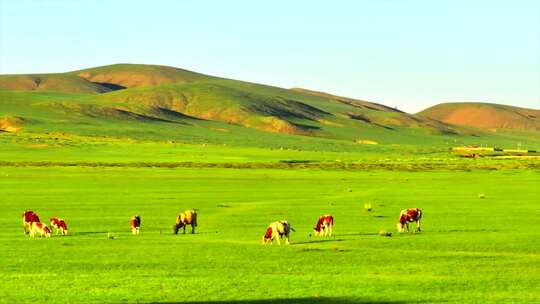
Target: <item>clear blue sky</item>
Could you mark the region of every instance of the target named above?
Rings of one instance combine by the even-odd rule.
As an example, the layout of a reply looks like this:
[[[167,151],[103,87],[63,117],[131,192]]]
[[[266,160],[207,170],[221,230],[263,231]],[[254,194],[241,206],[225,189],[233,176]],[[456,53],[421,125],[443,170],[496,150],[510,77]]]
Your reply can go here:
[[[0,74],[60,72],[116,63],[141,63],[170,65],[213,75],[285,87],[303,87],[382,103],[412,112],[443,101],[477,101],[501,103],[540,109],[540,1],[424,0],[312,1],[210,1],[206,0],[166,1],[82,1],[66,0],[50,1],[0,0]]]

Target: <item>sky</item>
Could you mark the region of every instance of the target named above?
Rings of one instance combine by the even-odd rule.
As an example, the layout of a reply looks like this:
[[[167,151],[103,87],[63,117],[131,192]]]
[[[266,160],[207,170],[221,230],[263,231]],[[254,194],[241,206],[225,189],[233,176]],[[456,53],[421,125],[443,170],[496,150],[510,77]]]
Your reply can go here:
[[[116,63],[135,63],[169,65],[212,75],[288,88],[301,87],[381,103],[413,113],[438,103],[467,101],[490,102],[540,109],[540,1],[515,0],[503,1],[418,0],[296,1],[287,0],[259,1],[219,1],[201,0],[153,1],[0,0],[0,74],[63,72]]]

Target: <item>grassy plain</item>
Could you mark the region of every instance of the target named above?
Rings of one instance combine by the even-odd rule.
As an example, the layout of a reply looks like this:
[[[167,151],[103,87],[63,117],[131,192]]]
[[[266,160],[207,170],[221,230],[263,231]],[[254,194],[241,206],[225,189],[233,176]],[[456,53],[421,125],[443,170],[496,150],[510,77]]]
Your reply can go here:
[[[195,302],[262,303],[531,303],[540,298],[538,265],[540,261],[538,224],[539,170],[439,170],[419,172],[378,170],[322,170],[238,169],[67,167],[0,167],[0,193],[2,209],[0,243],[0,301],[8,303],[42,302],[47,303]],[[24,208],[32,208],[43,218],[60,215],[66,219],[70,228],[70,236],[47,239],[30,239],[22,234],[20,215]],[[290,246],[262,246],[260,240],[267,224],[278,219],[288,219],[296,230]],[[424,210],[424,233],[396,235],[394,226],[400,209],[416,206]],[[175,212],[198,207],[200,216],[198,233],[194,235],[171,235]],[[331,212],[336,218],[335,237],[328,239],[309,238],[309,234],[318,215]],[[142,216],[142,235],[130,236],[127,220],[136,213]],[[368,213],[362,207],[365,201],[372,201],[375,210]],[[376,234],[383,229],[395,232],[392,237],[382,237]],[[107,233],[112,233],[116,239],[107,239]]]

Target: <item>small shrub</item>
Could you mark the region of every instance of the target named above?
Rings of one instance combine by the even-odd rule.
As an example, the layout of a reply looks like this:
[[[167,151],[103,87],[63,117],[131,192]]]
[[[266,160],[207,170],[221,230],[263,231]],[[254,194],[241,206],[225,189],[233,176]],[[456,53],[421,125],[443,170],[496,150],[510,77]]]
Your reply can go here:
[[[368,203],[364,203],[364,209],[369,212],[372,211],[372,206],[371,202],[366,202]]]

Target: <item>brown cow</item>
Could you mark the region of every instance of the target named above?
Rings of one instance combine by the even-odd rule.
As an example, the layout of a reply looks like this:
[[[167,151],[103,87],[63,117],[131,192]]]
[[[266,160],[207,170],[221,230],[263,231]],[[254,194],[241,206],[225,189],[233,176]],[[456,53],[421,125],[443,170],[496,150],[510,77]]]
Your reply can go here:
[[[267,228],[264,235],[262,240],[263,244],[269,244],[267,243],[273,244],[274,239],[280,246],[280,238],[285,238],[286,245],[290,243],[289,235],[291,230],[295,231],[291,226],[285,219],[281,221],[277,221],[270,224]]]
[[[329,214],[325,214],[327,215],[320,216],[316,225],[314,228],[314,234],[317,236],[332,236],[333,230],[333,222],[334,224],[333,216]]]
[[[132,234],[139,234],[141,223],[141,219],[139,215],[136,215],[132,217],[129,222],[130,224],[130,228],[132,232]]]
[[[50,238],[51,236],[51,232],[49,228],[44,224],[39,222],[32,222],[30,232],[31,237],[35,237],[38,233],[40,237],[45,236]]]
[[[422,211],[418,208],[411,208],[403,210],[402,210],[399,217],[397,225],[397,228],[399,232],[404,232],[406,227],[408,233],[409,231],[409,227],[408,223],[411,222],[416,222],[416,231],[420,232],[421,230],[420,225],[420,221],[422,217]]]
[[[193,209],[191,210],[187,210],[183,212],[178,214],[176,218],[176,223],[173,227],[173,232],[174,234],[178,234],[178,230],[183,227],[183,232],[185,235],[186,227],[187,225],[191,225],[192,228],[191,233],[194,234],[195,232],[195,227],[197,227],[197,212]]]
[[[34,222],[40,222],[40,220],[37,214],[34,212],[30,210],[26,210],[22,215],[23,225],[24,232],[25,234],[29,234],[31,230],[33,221]]]
[[[52,217],[51,219],[50,217],[50,224],[54,231],[57,236],[59,232],[63,235],[67,235],[68,233],[68,229],[66,224],[64,220],[56,217]]]

